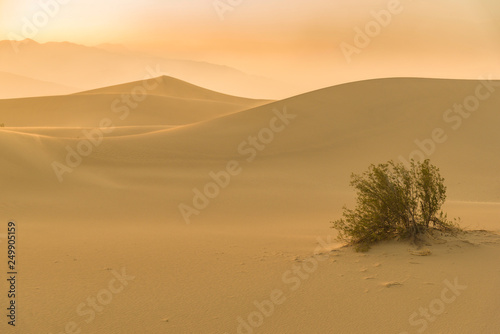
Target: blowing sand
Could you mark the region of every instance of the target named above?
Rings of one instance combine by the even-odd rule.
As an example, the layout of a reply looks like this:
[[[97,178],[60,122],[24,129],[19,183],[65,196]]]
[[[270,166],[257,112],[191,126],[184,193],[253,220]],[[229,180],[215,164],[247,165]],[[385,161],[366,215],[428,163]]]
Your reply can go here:
[[[16,221],[18,228],[18,314],[15,330],[0,322],[1,332],[28,333],[390,333],[499,333],[500,232],[499,124],[499,82],[414,79],[371,80],[332,87],[279,101],[248,100],[208,91],[165,76],[156,88],[148,90],[133,107],[120,99],[144,83],[138,82],[66,96],[0,100],[0,140],[2,187],[0,222]],[[469,232],[453,237],[438,234],[419,249],[406,243],[388,242],[373,247],[368,253],[358,253],[337,243],[328,222],[339,217],[343,205],[353,205],[355,195],[349,187],[349,174],[364,171],[369,164],[408,158],[425,154],[439,167],[449,189],[446,210],[450,217],[460,216]],[[479,88],[490,95],[465,114],[453,110],[453,105],[470,101]],[[1,291],[8,291],[7,282],[2,279]],[[5,252],[5,233],[0,240]]]

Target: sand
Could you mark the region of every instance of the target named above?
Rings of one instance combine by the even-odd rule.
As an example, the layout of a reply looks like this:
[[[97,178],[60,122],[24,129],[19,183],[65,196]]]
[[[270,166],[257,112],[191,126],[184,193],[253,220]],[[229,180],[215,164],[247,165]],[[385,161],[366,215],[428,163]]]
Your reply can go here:
[[[499,134],[497,130],[500,82],[486,84],[472,80],[391,79],[371,80],[335,86],[278,101],[244,99],[214,92],[163,76],[160,85],[127,111],[113,111],[113,102],[144,84],[137,82],[65,96],[0,100],[0,139],[2,190],[0,221],[15,220],[18,225],[19,268],[18,323],[15,330],[0,322],[2,333],[191,333],[497,333],[500,323],[496,312],[500,304],[498,295],[500,242]],[[329,221],[339,218],[342,206],[354,204],[354,194],[349,187],[350,172],[363,172],[369,164],[407,158],[417,150],[430,152],[431,161],[440,167],[448,188],[447,211],[451,217],[461,216],[468,232],[455,237],[437,235],[420,249],[403,242],[387,242],[374,247],[367,253],[357,253],[337,242]],[[493,93],[466,117],[446,111],[476,95],[477,87]],[[5,280],[0,288],[7,291]],[[79,150],[86,154],[71,155]]]

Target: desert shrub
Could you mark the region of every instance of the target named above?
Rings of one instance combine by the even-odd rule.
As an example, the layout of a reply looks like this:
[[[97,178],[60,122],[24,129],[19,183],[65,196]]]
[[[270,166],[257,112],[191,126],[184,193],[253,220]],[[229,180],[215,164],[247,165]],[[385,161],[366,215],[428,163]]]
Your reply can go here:
[[[440,210],[446,198],[446,188],[444,184],[444,179],[439,173],[439,169],[431,164],[429,160],[417,163],[412,160],[408,169],[402,164],[395,164],[392,160],[385,164],[371,165],[367,171],[360,175],[352,174],[351,179],[351,185],[355,188],[357,195],[357,206],[353,209],[344,208],[342,219],[332,222],[333,226],[339,233],[339,239],[356,245],[357,250],[366,251],[372,243],[388,239],[408,239],[415,242],[431,228],[450,231],[455,231],[459,227],[454,223],[448,220],[446,215]]]

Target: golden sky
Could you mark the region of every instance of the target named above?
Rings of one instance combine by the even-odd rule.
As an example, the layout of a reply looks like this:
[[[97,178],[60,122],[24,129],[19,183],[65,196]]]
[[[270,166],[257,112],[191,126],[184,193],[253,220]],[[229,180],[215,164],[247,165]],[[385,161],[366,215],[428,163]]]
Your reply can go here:
[[[299,77],[308,80],[313,80],[319,85],[383,76],[476,77],[480,74],[491,73],[500,76],[498,61],[500,46],[500,0],[209,0],[0,0],[0,39],[30,37],[38,42],[67,41],[88,45],[107,43],[123,44],[129,48],[167,57],[201,60],[235,67],[250,73],[286,80]],[[364,29],[375,21],[373,11],[378,13],[389,8],[397,9],[390,16],[390,23],[381,27],[370,39],[369,44],[346,57],[340,45],[356,46],[354,40],[356,35],[355,28]],[[36,22],[35,33],[25,27]],[[219,13],[214,6],[219,5]]]

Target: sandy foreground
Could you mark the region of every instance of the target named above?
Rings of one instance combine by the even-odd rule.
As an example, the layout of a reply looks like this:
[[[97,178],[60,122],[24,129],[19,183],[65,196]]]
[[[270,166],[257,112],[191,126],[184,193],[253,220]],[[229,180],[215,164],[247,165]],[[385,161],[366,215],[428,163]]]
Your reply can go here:
[[[139,101],[122,102],[122,94],[130,94],[141,82],[59,97],[0,100],[0,121],[7,126],[0,129],[2,199],[0,204],[2,271],[6,273],[6,233],[8,220],[16,221],[18,237],[17,315],[15,328],[7,325],[7,316],[0,324],[1,333],[393,333],[500,333],[498,284],[500,280],[500,157],[498,82],[413,79],[373,80],[337,86],[276,102],[242,99],[213,92],[165,77]],[[354,205],[354,195],[349,186],[350,173],[364,171],[369,164],[420,156],[430,156],[446,179],[449,199],[445,208],[450,217],[461,217],[467,232],[455,238],[438,234],[419,250],[406,243],[389,242],[375,246],[367,253],[358,253],[335,242],[335,231],[329,228],[329,221],[339,218],[343,205]],[[456,111],[453,105],[471,103],[480,91],[479,105]],[[9,290],[8,281],[1,279],[2,297]],[[6,315],[6,297],[0,299]]]

